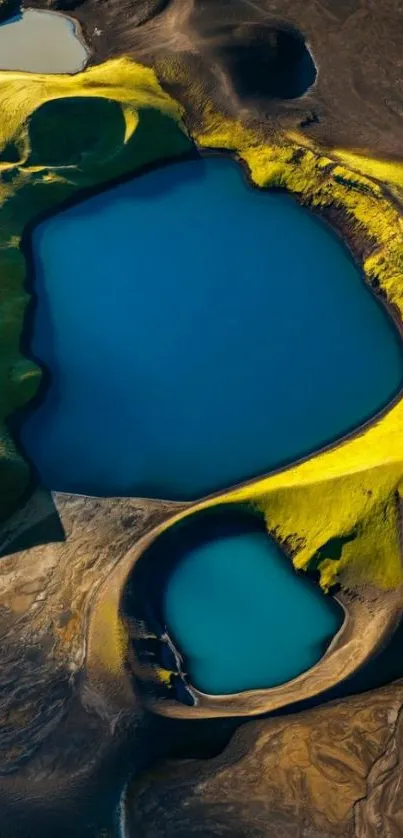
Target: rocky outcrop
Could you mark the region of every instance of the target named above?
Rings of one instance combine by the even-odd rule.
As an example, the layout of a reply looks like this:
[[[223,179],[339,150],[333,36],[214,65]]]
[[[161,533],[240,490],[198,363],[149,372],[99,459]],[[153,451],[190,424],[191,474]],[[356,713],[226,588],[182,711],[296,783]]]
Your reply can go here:
[[[242,725],[219,756],[210,756],[221,751],[234,728],[234,722],[184,721],[156,718],[145,713],[134,691],[115,706],[88,676],[91,650],[86,644],[88,616],[98,592],[141,535],[150,531],[169,511],[163,503],[125,499],[101,499],[39,493],[1,530],[0,615],[2,650],[0,757],[0,834],[6,838],[31,838],[45,834],[51,838],[100,837],[95,816],[102,825],[109,814],[102,808],[116,802],[128,776],[148,768],[129,788],[126,806],[128,834],[151,838],[320,838],[394,838],[402,835],[401,783],[403,736],[403,682],[296,714],[274,717]],[[167,754],[178,758],[149,767]],[[119,680],[112,672],[115,692]]]
[[[397,838],[403,834],[403,806],[400,788],[402,775],[403,735],[403,681],[388,687],[298,714],[248,723],[238,730],[231,742],[221,755],[213,760],[166,762],[132,785],[127,797],[129,833],[147,838],[180,838],[226,836],[233,838],[386,838]]]

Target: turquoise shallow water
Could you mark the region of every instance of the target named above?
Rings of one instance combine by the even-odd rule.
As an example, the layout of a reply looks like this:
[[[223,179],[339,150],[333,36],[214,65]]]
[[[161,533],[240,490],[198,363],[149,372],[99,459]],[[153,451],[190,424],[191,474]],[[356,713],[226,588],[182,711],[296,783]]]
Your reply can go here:
[[[123,494],[191,499],[229,486],[305,456],[363,423],[390,400],[402,382],[402,355],[399,339],[390,319],[365,286],[346,249],[329,230],[285,194],[264,193],[248,187],[240,168],[230,160],[216,158],[178,163],[146,174],[65,211],[38,226],[33,236],[36,306],[30,350],[50,369],[51,382],[41,406],[28,413],[22,428],[22,441],[48,488],[94,494]]]
[[[263,521],[234,509],[193,516],[158,539],[143,560],[148,582],[141,596],[155,603],[168,630],[186,660],[186,667],[191,683],[208,693],[230,693],[242,690],[274,686],[288,681],[315,664],[322,656],[330,641],[343,622],[343,610],[332,598],[323,594],[318,586],[304,576],[296,574],[289,559],[268,536]],[[139,582],[137,575],[134,581],[137,590]]]

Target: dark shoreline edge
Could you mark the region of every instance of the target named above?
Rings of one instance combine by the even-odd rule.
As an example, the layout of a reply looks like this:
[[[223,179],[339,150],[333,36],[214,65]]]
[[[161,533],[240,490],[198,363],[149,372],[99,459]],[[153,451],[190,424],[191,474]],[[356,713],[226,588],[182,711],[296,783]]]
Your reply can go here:
[[[23,457],[29,466],[31,477],[30,483],[23,496],[18,502],[17,507],[23,504],[36,486],[41,485],[38,473],[20,438],[20,426],[25,416],[41,404],[50,385],[52,377],[51,371],[46,364],[33,353],[30,345],[38,298],[35,286],[35,264],[33,246],[33,233],[37,226],[63,212],[109,190],[129,182],[137,177],[168,166],[200,159],[200,155],[194,147],[188,151],[180,154],[173,158],[169,157],[143,164],[137,169],[102,183],[80,189],[53,207],[37,214],[25,227],[22,234],[19,248],[24,257],[26,268],[23,290],[29,295],[25,310],[19,345],[21,353],[24,357],[33,361],[40,371],[40,381],[34,397],[26,404],[18,408],[6,418],[5,424]]]
[[[89,199],[153,171],[177,164],[214,157],[229,159],[241,168],[247,185],[254,190],[288,195],[309,213],[347,248],[349,255],[365,286],[391,319],[400,337],[401,349],[403,355],[403,320],[396,305],[390,303],[382,291],[369,282],[362,264],[362,254],[368,255],[377,246],[363,237],[362,242],[352,229],[352,225],[342,206],[319,208],[299,199],[299,195],[284,187],[261,187],[253,181],[248,165],[237,153],[222,149],[207,149],[193,141],[193,149],[174,157],[161,158],[104,183],[82,189],[56,206],[35,216],[25,228],[21,237],[20,249],[26,261],[26,274],[24,289],[30,297],[26,308],[20,342],[20,348],[23,355],[33,361],[41,371],[41,380],[35,396],[25,405],[13,412],[6,420],[6,425],[34,476],[27,494],[31,494],[33,486],[40,484],[39,476],[31,459],[25,450],[20,437],[20,426],[25,416],[41,404],[51,381],[51,370],[31,352],[30,341],[37,302],[35,287],[35,270],[32,239],[33,232],[38,225],[60,213]],[[274,468],[197,498],[165,497],[154,497],[153,500],[191,504],[217,498],[223,494],[250,485],[298,466],[351,440],[360,436],[392,410],[403,399],[403,378],[401,386],[387,403],[361,424],[352,428],[344,434],[299,458],[279,465]],[[124,495],[128,497],[147,499],[145,495]],[[103,497],[94,493],[89,496]]]
[[[324,642],[322,653],[309,669],[319,663],[345,628],[348,617],[347,603],[338,597],[340,585],[335,586],[327,595],[320,587],[316,572],[305,571],[295,567],[283,545],[274,537],[268,533],[263,513],[250,502],[240,502],[232,503],[227,501],[195,512],[175,523],[163,532],[140,554],[122,594],[121,603],[121,618],[144,623],[151,635],[155,632],[156,639],[168,644],[174,652],[178,666],[178,672],[191,696],[193,688],[207,696],[206,691],[191,682],[188,665],[189,658],[181,649],[180,644],[165,621],[163,601],[167,583],[172,573],[185,558],[189,550],[196,545],[210,541],[211,536],[216,539],[235,534],[264,533],[273,543],[293,576],[299,577],[304,585],[330,600],[332,609],[338,614],[339,624],[334,633]],[[277,685],[245,688],[237,693],[253,690],[271,689]],[[206,538],[203,523],[210,524],[211,531]],[[210,694],[216,696],[232,696],[234,692]],[[308,670],[303,669],[294,679]],[[140,614],[135,606],[140,605]]]
[[[324,212],[320,207],[314,207],[298,199],[298,194],[291,191],[284,187],[261,187],[253,181],[249,168],[244,160],[235,152],[230,152],[226,149],[206,149],[202,146],[197,146],[203,157],[223,157],[230,158],[240,166],[243,171],[246,182],[250,188],[264,192],[270,192],[288,195],[320,221],[348,250],[352,261],[368,291],[372,293],[378,305],[384,308],[394,324],[400,337],[401,348],[403,353],[403,320],[397,307],[388,301],[385,294],[383,294],[369,282],[364,270],[361,260],[361,253],[365,251],[365,245],[368,245],[368,255],[372,249],[372,244],[363,238],[363,245],[361,250],[356,244],[356,237],[351,228],[351,222],[346,214],[341,222],[331,217],[332,213],[332,207],[327,207]],[[372,426],[378,422],[394,408],[403,398],[403,380],[401,386],[388,403],[362,424],[311,453],[253,478],[242,481],[193,501],[184,501],[190,504],[202,502],[220,497],[224,491],[228,493],[281,473],[298,466],[311,459],[341,446],[342,444],[360,436]],[[337,212],[343,213],[343,207],[336,207]]]

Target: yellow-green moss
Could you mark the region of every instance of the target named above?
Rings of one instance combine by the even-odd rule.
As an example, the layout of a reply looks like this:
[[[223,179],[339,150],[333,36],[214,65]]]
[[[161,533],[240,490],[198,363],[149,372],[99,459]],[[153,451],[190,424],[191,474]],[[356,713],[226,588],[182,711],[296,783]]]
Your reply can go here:
[[[298,569],[306,569],[323,546],[332,539],[353,535],[343,546],[340,560],[324,559],[319,565],[322,587],[327,590],[338,578],[348,587],[370,583],[381,589],[392,589],[403,581],[398,522],[398,495],[403,489],[403,456],[402,451],[403,419],[403,402],[401,401],[381,419],[359,435],[292,467],[201,502],[171,521],[170,525],[185,515],[221,503],[252,503],[264,513],[268,530],[289,550]]]
[[[234,152],[248,167],[252,181],[261,187],[281,186],[296,194],[301,201],[314,208],[339,207],[355,232],[375,247],[363,265],[364,271],[369,280],[380,284],[390,302],[397,305],[403,317],[403,222],[400,214],[383,193],[379,184],[323,155],[323,151],[303,147],[286,135],[279,135],[268,145],[249,129],[243,129],[241,124],[225,120],[220,125],[210,124],[195,137],[201,147],[227,149]]]

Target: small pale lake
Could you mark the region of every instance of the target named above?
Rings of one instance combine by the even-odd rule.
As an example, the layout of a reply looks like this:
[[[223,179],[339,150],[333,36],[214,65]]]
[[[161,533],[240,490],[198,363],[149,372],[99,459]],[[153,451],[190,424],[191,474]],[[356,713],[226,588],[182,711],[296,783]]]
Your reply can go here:
[[[75,73],[83,69],[87,61],[88,53],[82,41],[78,36],[76,26],[71,19],[59,13],[33,9],[27,9],[21,15],[11,18],[0,25],[0,70],[10,70],[37,73]]]

